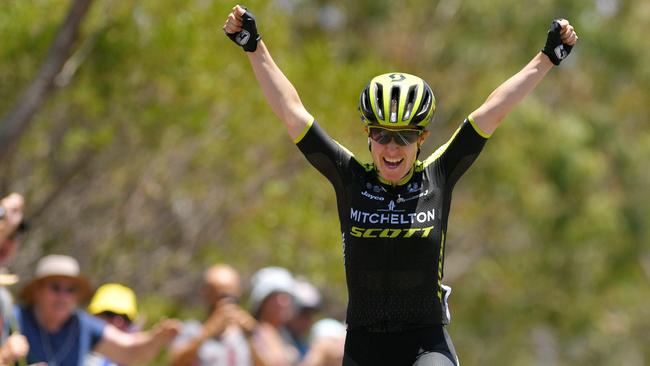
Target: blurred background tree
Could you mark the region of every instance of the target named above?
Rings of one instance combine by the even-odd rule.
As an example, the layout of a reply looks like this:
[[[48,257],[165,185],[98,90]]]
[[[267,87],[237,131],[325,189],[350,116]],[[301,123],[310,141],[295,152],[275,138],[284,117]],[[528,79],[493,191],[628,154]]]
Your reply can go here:
[[[650,267],[649,228],[650,206],[648,157],[650,153],[650,49],[645,46],[650,29],[650,3],[641,0],[521,1],[393,1],[253,0],[245,4],[255,12],[261,33],[279,65],[296,86],[305,105],[330,133],[364,160],[370,159],[356,108],[358,95],[370,76],[397,69],[427,78],[439,101],[432,135],[423,151],[430,152],[447,139],[456,127],[498,84],[520,69],[542,46],[550,19],[568,17],[580,35],[579,45],[510,116],[457,187],[450,218],[445,281],[454,287],[450,330],[464,365],[565,365],[643,365],[650,362]],[[74,254],[95,283],[123,282],[135,288],[150,319],[163,315],[186,317],[198,311],[197,283],[203,269],[214,262],[230,262],[247,276],[264,265],[280,265],[310,278],[326,292],[329,313],[343,315],[346,298],[340,239],[333,189],[303,159],[262,98],[244,54],[223,35],[221,27],[234,2],[204,0],[94,0],[80,26],[79,36],[54,85],[58,92],[49,95],[0,166],[0,190],[25,193],[32,227],[12,267],[25,278],[30,276],[35,261],[46,253]],[[3,0],[0,9],[0,116],[7,116],[36,77],[73,1],[55,0]]]

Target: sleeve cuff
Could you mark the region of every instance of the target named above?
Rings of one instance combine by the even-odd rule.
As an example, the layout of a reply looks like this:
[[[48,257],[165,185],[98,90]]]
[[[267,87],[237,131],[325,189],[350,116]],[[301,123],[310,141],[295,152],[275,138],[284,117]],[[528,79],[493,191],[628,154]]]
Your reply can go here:
[[[470,123],[476,132],[482,137],[486,139],[488,139],[490,138],[492,134],[487,133],[482,130],[475,121],[473,117],[471,115],[467,117],[467,119]]]
[[[293,140],[295,144],[298,144],[305,136],[308,132],[312,126],[314,122],[314,119],[311,119],[311,121],[307,123],[305,127],[301,133]]]

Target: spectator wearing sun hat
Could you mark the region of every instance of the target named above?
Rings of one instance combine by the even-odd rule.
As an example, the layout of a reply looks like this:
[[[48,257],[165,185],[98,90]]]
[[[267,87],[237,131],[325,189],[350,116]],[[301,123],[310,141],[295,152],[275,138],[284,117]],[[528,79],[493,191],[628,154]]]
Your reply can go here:
[[[266,364],[276,366],[295,365],[299,360],[299,352],[292,344],[290,335],[286,326],[295,313],[295,280],[289,271],[281,267],[268,267],[261,269],[252,276],[250,298],[251,312],[258,321],[254,346],[257,352],[265,360]]]
[[[49,366],[80,365],[91,351],[95,351],[119,363],[125,364],[146,362],[154,357],[160,349],[171,342],[178,332],[181,324],[175,320],[167,320],[160,323],[150,332],[126,333],[81,309],[77,306],[88,300],[91,294],[90,282],[81,274],[77,260],[69,256],[61,255],[48,255],[37,262],[33,279],[24,287],[21,293],[23,304],[15,311],[23,333],[29,341],[30,349],[27,358],[28,363],[46,362]]]

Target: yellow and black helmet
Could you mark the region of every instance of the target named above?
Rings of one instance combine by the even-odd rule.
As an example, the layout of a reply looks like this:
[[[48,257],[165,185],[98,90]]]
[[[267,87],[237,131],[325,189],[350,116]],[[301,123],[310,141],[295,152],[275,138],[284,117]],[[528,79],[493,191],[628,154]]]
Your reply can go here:
[[[361,93],[359,104],[359,109],[362,119],[367,125],[384,126],[425,128],[432,119],[435,111],[435,98],[429,85],[422,79],[413,75],[397,72],[378,75],[372,79]]]

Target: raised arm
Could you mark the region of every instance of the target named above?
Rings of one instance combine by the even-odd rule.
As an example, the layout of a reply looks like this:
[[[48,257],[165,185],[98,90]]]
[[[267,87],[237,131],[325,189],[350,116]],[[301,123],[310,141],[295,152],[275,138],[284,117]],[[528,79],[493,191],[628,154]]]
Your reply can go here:
[[[229,15],[223,28],[227,35],[246,50],[255,75],[268,103],[274,112],[284,124],[290,136],[293,140],[302,133],[313,118],[304,107],[295,88],[274,62],[266,46],[257,33],[255,18],[241,6],[237,5]]]
[[[483,104],[470,115],[483,132],[490,134],[495,130],[507,115],[528,93],[534,89],[552,67],[560,63],[562,59],[567,57],[578,38],[573,28],[567,20],[562,19],[552,23],[544,49],[533,58],[525,67],[494,90]]]
[[[102,338],[95,347],[94,350],[119,364],[145,363],[149,361],[164,347],[170,343],[178,333],[181,325],[177,320],[167,319],[158,324],[154,329],[144,332],[128,333],[124,332],[109,324],[105,328]]]

